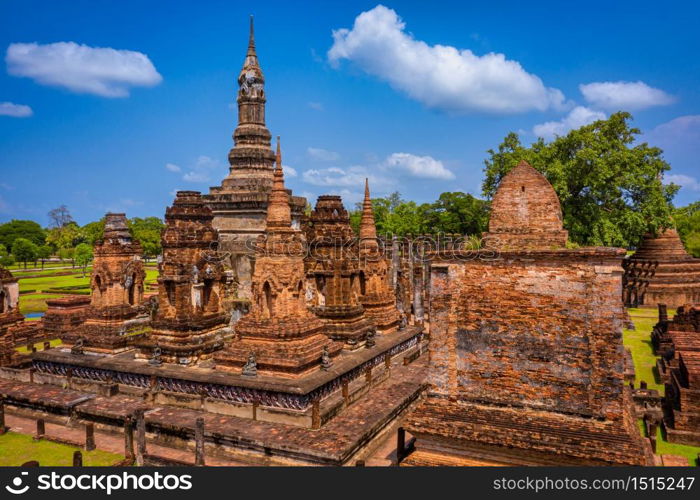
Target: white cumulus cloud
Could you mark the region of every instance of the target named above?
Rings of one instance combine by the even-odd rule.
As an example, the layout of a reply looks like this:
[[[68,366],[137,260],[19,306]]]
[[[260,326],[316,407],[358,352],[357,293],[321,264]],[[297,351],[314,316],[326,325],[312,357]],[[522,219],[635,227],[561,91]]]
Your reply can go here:
[[[680,174],[668,174],[664,176],[664,183],[672,183],[693,191],[700,191],[700,182],[695,178],[691,176]]]
[[[297,177],[298,173],[297,174],[297,170],[292,167],[285,165],[283,165],[283,172],[285,177]]]
[[[17,104],[9,102],[2,102],[0,105],[0,115],[3,116],[17,117],[19,118],[32,116],[34,114],[30,106]]]
[[[587,102],[594,107],[613,111],[622,110],[639,110],[655,106],[666,105],[674,103],[674,98],[662,90],[651,87],[642,81],[632,82],[618,81],[616,82],[596,82],[579,85],[579,89]]]
[[[605,119],[606,117],[605,113],[593,110],[583,106],[578,106],[573,109],[564,117],[558,121],[550,121],[534,126],[533,133],[537,136],[547,139],[551,139],[555,137],[564,135],[569,131],[591,123],[595,121]]]
[[[366,167],[360,166],[353,166],[346,168],[333,167],[322,169],[309,169],[305,171],[302,176],[304,181],[315,186],[356,188],[364,185],[365,178],[370,178],[370,182],[374,184],[385,184],[385,180],[370,173]]]
[[[507,59],[504,54],[490,53],[481,56],[474,54],[471,50],[442,45],[429,45],[405,31],[405,24],[394,10],[380,5],[357,16],[352,29],[340,29],[332,31],[334,42],[327,55],[330,63],[336,66],[341,59],[350,60],[366,72],[387,82],[394,88],[429,107],[455,113],[478,111],[501,113],[515,113],[533,110],[560,109],[565,105],[563,93],[557,89],[546,87],[538,76],[527,72],[517,61]]]
[[[14,43],[9,46],[5,57],[9,75],[32,78],[35,82],[45,85],[63,87],[75,92],[93,94],[105,97],[127,97],[131,87],[140,86],[150,87],[160,83],[162,78],[146,54],[134,51],[92,47],[71,42],[58,42],[44,45],[33,43]]]
[[[328,161],[326,162],[336,161],[340,159],[340,154],[336,152],[323,149],[319,148],[309,147],[307,149],[307,153],[309,157],[315,160],[322,161]]]
[[[398,169],[403,171],[414,177],[447,180],[455,179],[454,173],[447,169],[441,161],[435,159],[430,156],[418,156],[407,153],[393,153],[384,161],[384,166],[389,169]]]
[[[173,172],[180,172],[182,168],[177,165],[172,163],[166,163],[165,168],[170,171]]]

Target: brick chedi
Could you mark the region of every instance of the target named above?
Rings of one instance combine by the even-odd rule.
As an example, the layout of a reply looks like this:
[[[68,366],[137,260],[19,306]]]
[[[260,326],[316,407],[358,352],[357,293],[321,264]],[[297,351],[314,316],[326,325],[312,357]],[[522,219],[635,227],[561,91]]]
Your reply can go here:
[[[233,135],[234,145],[229,154],[230,172],[218,187],[213,187],[205,198],[214,215],[213,226],[220,234],[220,249],[226,252],[238,281],[237,295],[242,298],[251,298],[250,288],[256,239],[265,232],[267,206],[273,182],[273,166],[276,158],[270,144],[271,135],[265,124],[265,110],[266,100],[264,76],[257,57],[253,29],[253,22],[251,17],[249,41],[246,57],[238,78],[238,124]],[[297,226],[306,204],[306,198],[289,195],[293,225]]]
[[[359,275],[360,291],[359,299],[365,310],[366,315],[375,323],[380,333],[390,333],[397,330],[400,320],[400,314],[396,307],[396,298],[389,282],[389,267],[386,257],[379,244],[373,212],[367,178],[365,184],[365,190],[359,234],[359,259],[360,271]]]
[[[320,370],[324,349],[329,359],[340,352],[342,344],[329,340],[324,333],[324,323],[309,311],[306,304],[304,261],[306,242],[301,230],[292,226],[288,192],[285,187],[278,141],[277,163],[272,191],[268,207],[266,233],[258,239],[252,287],[253,292],[252,311],[235,325],[235,338],[230,347],[215,355],[218,370],[240,372],[253,355],[258,374],[296,378],[314,370]]]
[[[489,224],[489,232],[484,234],[484,247],[505,249],[512,248],[523,249],[527,248],[538,249],[565,247],[568,233],[562,228],[562,213],[559,200],[553,188],[544,176],[525,161],[522,161],[502,179],[498,189],[492,200]]]
[[[308,279],[308,298],[315,314],[325,322],[327,334],[333,339],[344,342],[347,349],[354,349],[360,347],[366,339],[368,334],[377,328],[365,315],[364,309],[359,300],[360,292],[360,270],[358,266],[358,249],[355,235],[350,225],[348,213],[344,207],[340,196],[330,195],[319,196],[315,207],[311,214],[306,228],[309,251],[305,262]]]
[[[638,250],[625,261],[626,276],[631,284],[637,282],[634,278],[641,274],[648,275],[642,286],[626,292],[636,300],[626,300],[634,305],[643,305],[655,307],[661,303],[673,308],[688,304],[700,303],[700,259],[694,258],[686,251],[680,238],[675,229],[667,229],[657,236],[649,234],[644,237]],[[653,273],[642,272],[649,269],[653,269]]]
[[[552,193],[529,166],[522,164],[502,180],[492,211],[491,235],[500,236],[496,229],[504,228],[507,250],[438,251],[431,255],[430,298],[431,339],[428,395],[407,418],[406,430],[416,437],[416,451],[405,460],[405,465],[589,465],[622,464],[650,465],[654,462],[649,443],[640,436],[631,412],[631,394],[623,379],[622,306],[620,298],[622,249],[602,248],[566,249],[563,228],[551,222],[560,216],[533,211],[534,219],[543,219],[536,230],[545,247],[533,248],[534,222],[525,220],[523,232],[506,223],[507,217],[498,211],[505,207],[509,217],[517,217],[507,203],[507,193],[513,194],[512,203],[522,207],[558,207],[554,200],[541,198]]]
[[[212,226],[212,213],[203,201],[199,192],[189,191],[179,191],[172,206],[166,209],[164,230],[162,236],[163,257],[159,267],[158,290],[158,308],[147,345],[142,346],[142,356],[148,357],[156,346],[160,348],[164,362],[187,365],[211,357],[211,353],[221,348],[230,335],[230,330],[227,326],[228,319],[221,307],[220,300],[225,276],[216,251],[218,240],[217,232]]]
[[[82,327],[67,334],[64,338],[70,345],[73,336],[79,336],[84,340],[85,348],[89,350],[113,352],[126,349],[128,337],[138,330],[143,330],[148,318],[137,318],[143,298],[145,273],[141,258],[142,250],[138,241],[133,239],[128,229],[126,217],[124,213],[107,213],[105,219],[104,237],[95,243],[93,267],[91,278],[91,302],[86,314],[86,320]]]

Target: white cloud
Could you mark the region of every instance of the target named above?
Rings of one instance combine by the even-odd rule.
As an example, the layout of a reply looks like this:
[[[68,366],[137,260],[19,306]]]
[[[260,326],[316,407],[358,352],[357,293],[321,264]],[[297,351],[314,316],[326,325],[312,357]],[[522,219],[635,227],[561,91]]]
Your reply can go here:
[[[173,172],[180,172],[182,168],[177,165],[172,163],[166,163],[165,168],[170,171]]]
[[[107,97],[127,97],[131,86],[155,86],[163,80],[146,54],[135,51],[92,47],[72,42],[59,42],[45,45],[34,43],[13,43],[8,47],[5,60],[8,68],[8,73],[14,76],[27,77],[43,85],[63,87],[78,93],[87,93]]]
[[[537,136],[547,139],[551,139],[555,137],[564,135],[569,131],[591,123],[595,121],[605,119],[606,117],[605,113],[593,110],[583,106],[577,106],[568,113],[565,117],[558,121],[552,121],[533,126],[533,133]]]
[[[596,82],[578,85],[580,90],[586,101],[594,107],[613,111],[622,110],[640,110],[654,106],[667,105],[674,102],[674,98],[662,90],[651,87],[641,81],[633,82],[617,81],[619,82]]]
[[[429,156],[418,156],[407,153],[393,153],[384,161],[384,166],[390,169],[400,169],[415,177],[448,180],[455,179],[454,173],[447,169],[442,162]]]
[[[546,87],[538,76],[526,72],[518,62],[506,59],[505,54],[491,53],[479,56],[467,49],[458,49],[452,46],[438,45],[431,46],[405,31],[405,24],[394,10],[379,5],[371,10],[362,13],[356,18],[352,29],[333,30],[334,43],[328,52],[329,63],[336,66],[341,59],[351,60],[366,72],[386,81],[393,87],[429,107],[456,113],[479,111],[502,113],[514,113],[532,110],[560,109],[565,105],[563,93],[557,89]]]
[[[211,181],[211,174],[220,167],[219,161],[203,155],[198,157],[195,163],[189,171],[183,176],[183,180],[187,182],[200,183],[206,183]]]
[[[315,186],[324,186],[357,188],[364,185],[365,178],[369,178],[372,184],[385,184],[387,180],[370,173],[366,167],[360,166],[354,166],[347,168],[342,168],[334,167],[323,169],[310,169],[305,171],[302,176],[304,181]]]
[[[322,103],[318,102],[309,102],[307,103],[310,108],[313,109],[317,111],[323,111],[324,109]]]
[[[292,167],[285,165],[283,165],[283,172],[285,177],[297,177],[298,173],[297,174],[297,170]]]
[[[333,167],[318,169],[309,169],[303,172],[302,177],[305,182],[316,186],[329,187],[363,189],[365,178],[368,178],[373,189],[395,189],[398,184],[397,173],[404,173],[405,177],[420,178],[424,179],[429,178],[443,180],[450,180],[455,179],[455,175],[444,166],[442,162],[429,156],[418,156],[407,153],[393,153],[383,160],[368,166],[357,165],[345,168]]]
[[[340,159],[340,154],[336,152],[323,149],[319,148],[308,147],[307,152],[308,156],[315,160],[322,161],[328,161],[326,162],[336,161]]]
[[[9,102],[2,102],[0,105],[0,116],[6,116],[22,118],[23,117],[29,117],[33,115],[33,112],[30,106],[22,105]]]
[[[672,183],[693,191],[700,191],[700,182],[695,178],[687,175],[679,174],[668,174],[664,176],[664,182],[667,184]]]
[[[647,138],[652,145],[658,145],[664,148],[672,147],[678,144],[690,147],[697,146],[700,142],[700,115],[685,115],[662,124],[656,127],[647,134]]]

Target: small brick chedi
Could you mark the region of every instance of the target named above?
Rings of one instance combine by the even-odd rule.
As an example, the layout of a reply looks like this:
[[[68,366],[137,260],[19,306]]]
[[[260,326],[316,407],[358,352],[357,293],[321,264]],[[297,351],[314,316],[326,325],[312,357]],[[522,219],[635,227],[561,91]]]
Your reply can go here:
[[[499,188],[493,198],[489,223],[489,232],[483,235],[484,245],[491,248],[506,249],[536,249],[559,248],[566,246],[568,234],[562,224],[562,214],[559,200],[551,185],[544,176],[523,160],[501,180]]]
[[[325,322],[327,334],[333,339],[344,342],[346,349],[356,349],[363,345],[369,334],[373,334],[377,327],[366,315],[360,300],[360,273],[357,242],[355,235],[350,225],[348,212],[344,207],[340,196],[330,195],[318,196],[317,203],[308,220],[306,228],[309,251],[305,262],[309,285],[307,292],[314,313]]]
[[[265,232],[267,205],[273,183],[273,170],[275,155],[271,148],[271,135],[265,124],[265,110],[266,100],[264,76],[257,57],[253,29],[253,22],[251,17],[248,49],[238,80],[238,124],[233,135],[234,145],[229,154],[230,172],[220,185],[212,188],[204,198],[214,214],[213,227],[219,231],[221,250],[228,252],[230,261],[226,263],[232,267],[238,279],[237,296],[244,299],[251,299],[251,283],[256,239]],[[293,226],[298,227],[306,202],[306,198],[289,195]]]
[[[324,354],[328,357],[327,363],[342,350],[342,344],[326,338],[324,323],[313,315],[306,306],[304,260],[307,248],[304,235],[300,229],[292,227],[289,199],[284,183],[280,147],[278,141],[277,164],[274,174],[274,182],[268,206],[266,233],[258,238],[252,287],[253,295],[252,311],[235,324],[236,337],[230,346],[215,356],[218,369],[239,373],[250,359],[255,361],[256,374],[298,377],[320,368]]]
[[[163,257],[159,267],[158,290],[158,309],[152,324],[150,337],[141,354],[148,357],[157,346],[161,350],[162,361],[187,365],[210,357],[212,352],[222,347],[224,341],[230,338],[230,329],[226,326],[229,320],[221,307],[220,300],[226,277],[216,251],[218,242],[217,232],[212,226],[212,212],[203,201],[200,193],[193,191],[178,191],[172,206],[166,209],[165,220],[166,227],[162,235]]]
[[[523,161],[504,178],[494,199],[489,238],[500,243],[479,251],[433,255],[430,280],[431,324],[429,387],[427,396],[407,418],[406,429],[416,437],[416,450],[403,463],[407,465],[562,465],[653,464],[650,445],[641,437],[631,414],[631,396],[623,381],[622,308],[620,297],[622,249],[602,248],[566,249],[557,196],[538,172]]]
[[[649,234],[644,237],[638,250],[624,261],[625,277],[628,284],[635,286],[626,287],[624,300],[628,305],[656,307],[657,304],[661,303],[673,308],[688,304],[700,303],[700,260],[689,255],[675,229],[667,229],[657,236]],[[646,276],[646,280],[640,280],[639,276]]]
[[[67,345],[73,344],[78,337],[83,339],[86,350],[106,352],[116,352],[126,349],[128,336],[145,328],[149,319],[139,312],[143,298],[145,273],[141,256],[143,252],[138,241],[133,239],[128,229],[126,216],[122,213],[108,213],[105,217],[105,225],[103,238],[95,243],[93,267],[91,278],[91,298],[82,327],[66,331],[61,337]]]
[[[376,325],[379,333],[390,333],[396,331],[400,322],[400,314],[396,306],[396,297],[390,286],[389,266],[378,240],[368,182],[366,178],[365,183],[365,190],[359,234],[359,249],[360,269],[359,276],[360,292],[359,301],[363,306],[367,315]]]

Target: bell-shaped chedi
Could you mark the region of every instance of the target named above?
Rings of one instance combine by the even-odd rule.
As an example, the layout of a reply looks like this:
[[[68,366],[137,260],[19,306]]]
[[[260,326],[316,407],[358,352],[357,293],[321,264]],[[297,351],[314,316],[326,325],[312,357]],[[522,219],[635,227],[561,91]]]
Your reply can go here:
[[[256,51],[252,17],[251,16],[248,48],[237,82],[238,123],[233,135],[234,145],[228,155],[230,167],[229,173],[219,186],[211,187],[208,195],[204,197],[214,214],[213,225],[219,232],[221,249],[229,255],[227,264],[234,270],[238,282],[237,297],[241,299],[251,299],[250,285],[253,269],[255,243],[257,238],[265,232],[268,201],[272,188],[275,154],[271,148],[271,135],[265,124],[266,93],[264,77]],[[293,224],[297,227],[306,204],[306,198],[290,195],[289,199]]]
[[[143,297],[145,273],[141,256],[143,252],[138,241],[133,239],[128,229],[126,216],[122,213],[106,213],[103,238],[95,243],[93,251],[94,257],[91,279],[91,292],[90,305],[87,310],[85,322],[82,327],[66,331],[61,336],[65,344],[71,345],[82,336],[86,350],[115,352],[127,348],[127,341],[129,337],[140,330],[144,330],[148,319],[142,315],[138,318]]]
[[[344,207],[340,196],[330,195],[319,196],[315,207],[311,214],[306,228],[309,251],[306,260],[306,269],[309,282],[308,296],[314,313],[325,322],[328,334],[332,339],[344,342],[347,349],[356,349],[377,329],[373,322],[366,317],[363,307],[358,298],[361,294],[360,271],[358,264],[358,248],[355,235],[350,225],[348,213]]]
[[[235,337],[230,346],[215,355],[217,369],[246,374],[256,374],[287,377],[298,377],[320,368],[324,358],[326,363],[342,349],[342,345],[329,340],[324,333],[324,324],[308,310],[305,297],[306,289],[305,285],[304,258],[306,250],[306,243],[303,233],[292,225],[288,194],[284,184],[280,150],[278,141],[277,164],[274,174],[274,183],[268,207],[266,233],[257,240],[256,261],[252,285],[253,296],[252,311],[235,324]],[[244,370],[248,362],[248,371]]]
[[[152,324],[153,329],[147,342],[142,345],[141,357],[149,357],[156,347],[160,348],[162,362],[186,365],[209,358],[214,351],[222,348],[225,340],[230,337],[230,329],[227,325],[228,319],[221,307],[220,299],[226,278],[217,250],[218,242],[218,233],[212,226],[212,214],[199,193],[194,191],[178,191],[173,206],[166,209],[165,221],[166,225],[162,235],[163,258],[159,268],[158,289],[158,309]]]
[[[389,264],[378,240],[367,178],[365,184],[365,191],[359,233],[360,238],[359,245],[359,276],[360,292],[359,301],[363,305],[366,314],[376,325],[379,333],[390,333],[397,330],[400,322],[400,314],[396,306],[396,299],[389,282]]]
[[[491,213],[489,223],[489,231],[483,235],[485,247],[502,250],[541,249],[565,248],[568,235],[567,231],[563,229],[562,214],[560,203],[555,191],[545,177],[525,161],[521,162],[502,178],[491,204]]]
[[[645,235],[637,251],[631,256],[623,261],[625,286],[623,298],[626,304],[636,306],[645,305],[654,307],[660,303],[674,308],[687,304],[700,303],[700,259],[694,258],[686,251],[676,229],[669,228],[657,235],[649,234]]]

